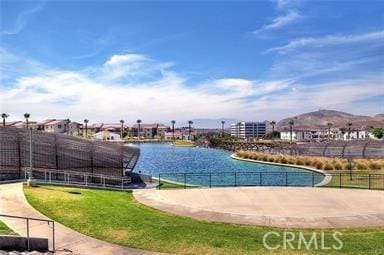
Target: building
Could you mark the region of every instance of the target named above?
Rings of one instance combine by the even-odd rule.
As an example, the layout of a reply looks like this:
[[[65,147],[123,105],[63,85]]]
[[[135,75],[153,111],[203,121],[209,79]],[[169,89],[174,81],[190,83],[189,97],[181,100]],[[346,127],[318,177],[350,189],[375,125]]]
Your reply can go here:
[[[133,125],[132,130],[133,136],[136,137],[142,137],[146,138],[151,139],[158,137],[162,137],[163,138],[165,137],[165,133],[169,131],[170,127],[162,124],[154,123],[156,124],[140,124],[140,134],[139,131],[139,125],[137,124]]]
[[[245,139],[249,138],[258,137],[266,135],[266,123],[264,122],[237,122],[239,123],[235,123],[231,124],[231,136],[234,137]]]
[[[45,125],[50,122],[57,120],[55,119],[48,119],[41,121],[37,122],[37,129],[40,130],[44,131],[45,129]]]
[[[54,120],[49,122],[48,122],[44,124],[44,128],[43,130],[47,132],[56,133],[65,133],[66,131],[66,121],[64,120]]]
[[[71,135],[75,133],[79,134],[80,133],[80,129],[82,126],[82,124],[77,122],[70,122],[66,127],[66,132]]]
[[[121,139],[121,135],[113,132],[107,131],[102,131],[97,133],[91,136],[96,140],[111,141],[120,141]]]
[[[185,129],[181,129],[183,130],[175,130],[174,135],[175,140],[189,140],[189,131]],[[164,139],[167,140],[171,140],[173,139],[173,135],[172,132],[166,132],[164,136]],[[193,139],[197,135],[196,131],[191,131],[191,138]]]

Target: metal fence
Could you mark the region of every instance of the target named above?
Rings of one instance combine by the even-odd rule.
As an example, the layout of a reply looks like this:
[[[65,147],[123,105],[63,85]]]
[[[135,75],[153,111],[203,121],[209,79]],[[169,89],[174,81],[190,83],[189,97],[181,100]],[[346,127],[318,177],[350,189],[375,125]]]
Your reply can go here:
[[[217,187],[259,186],[272,186],[295,187],[326,187],[349,188],[358,188],[384,190],[384,174],[372,174],[348,173],[345,172],[324,174],[309,171],[303,172],[254,172],[231,172],[209,173],[162,173],[158,175],[157,180],[159,185],[158,189],[173,188],[178,188]]]
[[[326,157],[345,157],[368,158],[384,158],[384,141],[376,140],[358,140],[354,141],[341,141],[319,142],[313,142],[297,144],[290,144],[278,142],[271,142],[261,141],[257,142],[237,141],[223,141],[219,142],[214,146],[224,149],[233,151],[244,150],[266,152],[274,154],[279,153],[291,155],[325,156]]]
[[[120,177],[131,171],[135,165],[138,159],[140,150],[135,147],[129,147],[122,144],[115,144],[99,141],[93,141],[86,139],[60,134],[49,133],[41,131],[32,130],[32,163],[34,170],[43,170],[68,171],[82,173],[86,173],[92,175],[104,175],[112,177]],[[0,178],[5,179],[19,179],[23,178],[23,170],[30,166],[30,147],[29,130],[7,127],[0,127]]]
[[[30,245],[31,232],[30,230],[31,226],[31,222],[43,222],[48,224],[52,229],[51,242],[52,240],[52,250],[55,251],[55,222],[52,220],[42,219],[38,218],[24,217],[12,215],[0,214],[0,218],[5,218],[11,220],[21,220],[25,221],[26,227],[25,227],[27,242],[27,250],[31,252]]]

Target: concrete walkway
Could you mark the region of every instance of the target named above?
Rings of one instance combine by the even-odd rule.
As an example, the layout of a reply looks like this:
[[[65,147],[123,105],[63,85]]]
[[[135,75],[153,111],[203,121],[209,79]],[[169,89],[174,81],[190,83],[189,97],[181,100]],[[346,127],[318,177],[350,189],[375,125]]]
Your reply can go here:
[[[135,198],[140,202],[149,206],[174,214],[191,217],[196,219],[244,224],[280,227],[307,228],[343,228],[366,227],[384,227],[384,191],[359,190],[355,189],[309,188],[286,187],[239,187],[233,188],[192,189],[166,190],[138,190],[133,193]]]
[[[79,233],[58,223],[55,223],[56,243],[56,250],[62,250],[66,249],[72,251],[72,254],[91,255],[99,254],[108,255],[124,254],[135,255],[140,255],[155,254],[157,253],[142,250],[123,247],[95,239]],[[39,218],[48,219],[47,217],[41,214],[29,205],[24,196],[22,185],[22,183],[15,183],[11,184],[4,184],[0,185],[0,214],[6,214],[18,216]],[[31,221],[30,224],[31,229],[29,234],[32,236],[49,238],[50,246],[52,249],[52,228],[45,223]],[[6,217],[0,217],[0,219],[16,232],[21,235],[26,236],[26,220],[4,218]]]

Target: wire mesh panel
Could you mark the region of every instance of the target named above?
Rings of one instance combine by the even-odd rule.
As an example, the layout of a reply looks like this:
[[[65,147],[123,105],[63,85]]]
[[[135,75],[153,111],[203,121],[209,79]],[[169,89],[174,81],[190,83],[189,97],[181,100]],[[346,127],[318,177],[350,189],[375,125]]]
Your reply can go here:
[[[122,144],[115,144],[99,141],[91,141],[86,139],[60,134],[49,133],[35,130],[32,133],[32,161],[33,169],[41,169],[54,170],[57,172],[56,177],[59,178],[59,171],[68,171],[84,173],[88,173],[94,175],[100,174],[113,177],[120,177],[134,168],[139,156],[139,148],[125,146]],[[14,179],[22,177],[22,170],[30,166],[30,145],[29,130],[9,127],[0,127],[0,179]]]
[[[255,143],[238,141],[224,141],[215,146],[228,150],[235,151],[242,150],[246,150],[266,152],[274,154],[301,155],[316,156],[339,157],[371,158],[384,158],[384,141],[380,140],[354,140],[352,141],[341,141],[319,142],[312,142],[288,145],[285,143],[273,142],[253,142]],[[257,146],[256,144],[262,144]]]

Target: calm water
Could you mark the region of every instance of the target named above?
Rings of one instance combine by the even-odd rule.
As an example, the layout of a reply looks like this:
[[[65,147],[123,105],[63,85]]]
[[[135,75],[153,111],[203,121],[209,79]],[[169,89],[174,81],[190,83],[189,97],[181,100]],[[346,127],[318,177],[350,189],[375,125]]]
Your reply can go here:
[[[140,171],[144,173],[150,174],[157,178],[160,173],[162,178],[180,182],[186,181],[191,184],[204,185],[235,185],[272,185],[301,185],[305,186],[318,183],[323,179],[323,175],[300,169],[253,163],[236,160],[230,158],[231,153],[226,151],[213,149],[193,147],[177,147],[167,144],[146,143],[138,145],[141,150],[140,158],[135,168],[135,172]],[[186,176],[179,173],[188,173]]]

